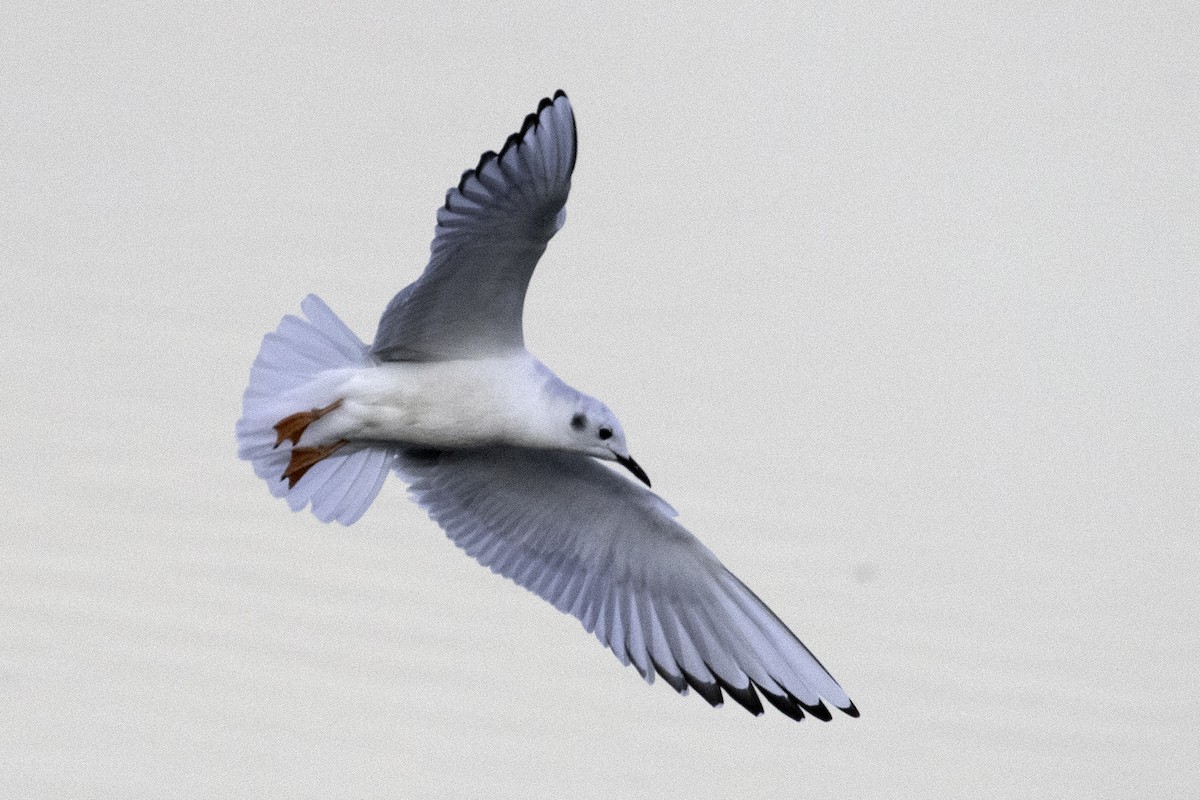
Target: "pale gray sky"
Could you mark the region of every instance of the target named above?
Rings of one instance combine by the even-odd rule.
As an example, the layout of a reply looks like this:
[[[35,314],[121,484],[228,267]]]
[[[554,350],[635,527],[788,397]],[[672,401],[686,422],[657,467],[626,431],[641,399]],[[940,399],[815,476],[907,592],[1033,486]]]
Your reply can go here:
[[[644,792],[695,797],[1186,797],[1200,784],[1198,587],[1200,502],[1200,15],[1194,5],[1021,4],[995,12],[913,3],[607,11],[577,4],[439,7],[289,5],[17,4],[0,11],[0,334],[6,344],[0,382],[8,416],[0,568],[0,795],[18,797],[624,797]],[[288,512],[235,456],[233,425],[259,338],[314,291],[367,339],[389,297],[423,268],[442,192],[560,86],[576,106],[581,146],[567,222],[534,276],[526,317],[529,346],[568,380],[619,412],[636,456],[686,523],[808,643],[860,706],[862,719],[797,725],[774,711],[760,718],[642,683],[566,616],[462,556],[391,481],[366,516],[348,530]]]

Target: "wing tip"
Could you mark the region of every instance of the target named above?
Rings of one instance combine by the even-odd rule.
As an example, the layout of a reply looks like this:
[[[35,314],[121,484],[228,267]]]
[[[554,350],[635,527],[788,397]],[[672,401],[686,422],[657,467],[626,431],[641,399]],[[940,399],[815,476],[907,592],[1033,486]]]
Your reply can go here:
[[[832,720],[832,714],[822,701],[818,701],[815,705],[810,705],[797,701],[798,705],[811,716],[816,719],[827,722]]]
[[[478,166],[474,169],[469,169],[464,171],[461,175],[458,183],[456,189],[459,194],[465,193],[466,183],[478,172]],[[446,197],[445,208],[452,210],[450,203],[455,190],[447,190]]]
[[[444,207],[447,211],[453,211],[452,200],[454,193],[465,194],[467,183],[473,178],[478,179],[490,160],[502,160],[509,151],[515,148],[519,148],[528,132],[542,125],[541,115],[544,111],[555,106],[560,98],[566,101],[567,108],[570,114],[572,143],[571,148],[571,159],[568,171],[568,176],[573,174],[577,158],[577,131],[573,111],[570,107],[569,98],[562,89],[557,89],[552,97],[545,97],[539,102],[537,111],[526,116],[519,130],[509,135],[498,152],[489,150],[482,153],[475,167],[463,172],[457,185],[446,192]],[[439,220],[438,227],[444,227]]]
[[[764,708],[755,690],[755,684],[750,680],[744,688],[738,688],[723,679],[714,671],[713,674],[722,689],[745,709],[755,716],[761,716],[764,712]]]
[[[539,125],[540,121],[538,112],[532,112],[527,114],[523,121],[520,130],[517,132],[523,137],[530,129],[535,128]]]
[[[714,708],[721,707],[724,701],[720,685],[716,681],[710,682],[703,681],[692,675],[686,670],[681,668],[681,672],[688,685],[692,688],[707,702]]]
[[[686,694],[688,689],[688,685],[687,681],[682,674],[674,674],[669,672],[662,667],[655,658],[651,655],[650,660],[655,672],[678,693],[682,695]]]
[[[559,99],[565,99],[569,106],[570,100],[566,93],[563,89],[559,88],[550,96],[542,98],[539,102],[536,114],[540,115],[544,110],[557,104]]]
[[[571,159],[568,171],[568,176],[572,175],[576,164],[578,147],[577,148],[578,135],[573,110],[566,92],[560,88],[556,90],[552,96],[542,98],[538,104],[537,111],[529,114],[525,117],[519,130],[509,135],[496,157],[502,159],[511,149],[520,147],[526,134],[532,129],[536,129],[543,123],[542,114],[551,108],[555,107],[560,99],[564,101],[570,118],[571,126]],[[482,159],[476,172],[484,165]]]
[[[511,149],[519,148],[522,139],[523,131],[518,131],[509,135],[498,153],[498,157],[502,162]]]

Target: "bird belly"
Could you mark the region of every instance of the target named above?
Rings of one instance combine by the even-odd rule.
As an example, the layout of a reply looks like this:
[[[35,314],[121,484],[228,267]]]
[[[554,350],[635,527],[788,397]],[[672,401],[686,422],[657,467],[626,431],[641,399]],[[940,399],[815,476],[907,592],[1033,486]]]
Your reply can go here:
[[[507,359],[431,362],[391,362],[353,370],[336,392],[341,405],[312,424],[303,436],[302,444],[315,445],[336,440],[397,442],[424,447],[461,448],[497,444],[513,438],[530,394],[524,371]]]

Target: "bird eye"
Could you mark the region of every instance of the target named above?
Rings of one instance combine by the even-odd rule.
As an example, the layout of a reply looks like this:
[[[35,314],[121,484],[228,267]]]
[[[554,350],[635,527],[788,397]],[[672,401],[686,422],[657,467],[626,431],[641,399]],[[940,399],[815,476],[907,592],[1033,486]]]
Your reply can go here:
[[[607,440],[613,436],[613,431],[609,428],[605,427],[601,427],[598,432],[598,435],[601,440]]]
[[[581,413],[576,413],[571,420],[571,427],[576,430],[582,430],[586,427],[587,419],[585,415]]]

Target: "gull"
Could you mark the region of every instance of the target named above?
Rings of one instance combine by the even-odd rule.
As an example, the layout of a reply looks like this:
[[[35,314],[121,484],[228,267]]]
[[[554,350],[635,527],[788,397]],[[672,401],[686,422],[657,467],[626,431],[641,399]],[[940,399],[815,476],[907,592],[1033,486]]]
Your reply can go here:
[[[391,471],[408,484],[409,493],[459,548],[479,562],[572,615],[625,665],[631,665],[650,684],[659,676],[681,695],[693,690],[714,707],[727,695],[756,715],[763,713],[762,697],[790,718],[832,719],[826,702],[855,718],[859,711],[833,677],[778,617],[677,520],[675,509],[650,490],[650,478],[629,453],[625,432],[608,405],[567,385],[526,349],[521,325],[524,299],[535,265],[562,224],[578,147],[574,114],[563,91],[544,99],[498,152],[487,151],[445,196],[425,272],[389,302],[369,347],[313,294],[300,303],[305,318],[288,315],[264,338],[251,370],[237,431],[238,453],[295,512],[308,506],[319,520],[349,525],[362,517]],[[615,462],[638,482],[600,462]]]

